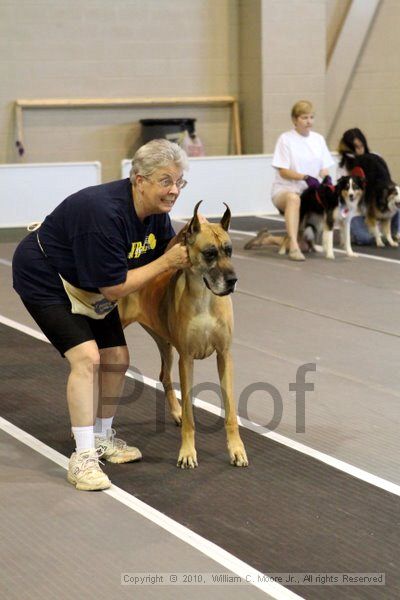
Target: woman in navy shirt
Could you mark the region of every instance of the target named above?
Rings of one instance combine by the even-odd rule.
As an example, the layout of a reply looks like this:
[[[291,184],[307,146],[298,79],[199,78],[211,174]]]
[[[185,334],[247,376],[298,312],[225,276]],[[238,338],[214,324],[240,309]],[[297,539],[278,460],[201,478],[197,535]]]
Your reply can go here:
[[[172,241],[175,235],[168,215],[186,182],[182,175],[188,164],[185,152],[176,144],[161,139],[151,141],[140,148],[134,156],[130,178],[87,188],[68,197],[47,217],[38,229],[30,233],[17,247],[13,260],[13,285],[27,309],[54,347],[70,362],[70,372],[67,385],[67,399],[76,449],[69,461],[68,479],[77,489],[88,490],[106,489],[112,484],[99,465],[99,457],[115,463],[131,462],[141,458],[140,451],[115,438],[112,422],[124,382],[125,373],[129,365],[129,354],[116,305],[118,300],[133,292],[165,270],[190,266],[186,248]],[[113,364],[113,373],[101,367]],[[98,398],[98,407],[93,408],[93,398]],[[100,395],[98,381],[100,372],[102,385]]]

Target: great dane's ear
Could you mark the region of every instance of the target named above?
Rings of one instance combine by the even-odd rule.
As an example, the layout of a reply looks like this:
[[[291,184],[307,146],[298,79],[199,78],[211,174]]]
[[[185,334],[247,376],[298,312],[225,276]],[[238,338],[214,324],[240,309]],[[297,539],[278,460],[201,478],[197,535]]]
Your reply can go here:
[[[200,222],[197,215],[198,209],[202,201],[201,199],[196,205],[194,209],[194,213],[192,218],[189,224],[187,232],[189,236],[190,235],[199,233],[201,227]]]
[[[228,231],[230,225],[231,217],[231,212],[229,206],[224,202],[226,209],[224,214],[220,222],[221,227],[226,231]]]

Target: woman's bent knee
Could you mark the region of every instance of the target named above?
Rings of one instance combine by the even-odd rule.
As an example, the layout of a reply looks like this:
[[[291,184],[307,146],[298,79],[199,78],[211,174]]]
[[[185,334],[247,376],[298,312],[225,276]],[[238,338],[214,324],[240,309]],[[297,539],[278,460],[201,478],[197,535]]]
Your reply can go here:
[[[281,192],[275,195],[272,200],[277,209],[282,213],[284,213],[289,205],[292,206],[300,206],[300,198],[299,194],[289,191]]]
[[[83,370],[97,368],[100,363],[100,354],[97,345],[94,341],[88,341],[72,348],[65,353],[65,355],[69,362],[72,369],[78,369]]]
[[[115,347],[105,348],[100,350],[100,359],[102,364],[106,364],[121,365],[121,370],[123,369],[127,370],[129,367],[129,352],[127,346],[117,346]]]
[[[297,193],[293,193],[291,192],[287,194],[286,204],[286,208],[288,205],[298,207],[300,206],[300,197]]]

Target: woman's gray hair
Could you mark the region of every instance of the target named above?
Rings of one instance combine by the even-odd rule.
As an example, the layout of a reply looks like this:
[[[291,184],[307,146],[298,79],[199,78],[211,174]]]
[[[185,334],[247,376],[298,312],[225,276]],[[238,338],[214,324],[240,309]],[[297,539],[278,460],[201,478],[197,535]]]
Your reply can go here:
[[[132,161],[132,165],[130,173],[130,181],[134,185],[136,175],[139,174],[149,178],[155,170],[163,167],[167,167],[173,164],[183,170],[187,170],[189,166],[187,155],[185,151],[177,144],[164,139],[154,139],[139,148],[135,154]]]

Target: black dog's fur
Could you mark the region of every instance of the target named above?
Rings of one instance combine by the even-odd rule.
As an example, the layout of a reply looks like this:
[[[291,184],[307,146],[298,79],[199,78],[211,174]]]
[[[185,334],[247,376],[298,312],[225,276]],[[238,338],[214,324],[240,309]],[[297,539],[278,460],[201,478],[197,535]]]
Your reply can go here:
[[[334,258],[333,245],[333,230],[335,223],[339,223],[341,230],[341,241],[346,250],[347,256],[355,256],[351,248],[350,235],[350,222],[363,195],[365,181],[359,176],[347,176],[341,178],[335,187],[329,184],[329,179],[325,178],[319,188],[308,188],[301,195],[300,218],[300,232],[309,245],[310,249],[315,250],[314,242],[322,236],[323,248],[327,258]]]
[[[365,221],[368,228],[371,233],[375,238],[377,246],[384,246],[380,229],[378,223],[382,224],[383,233],[390,246],[398,246],[398,243],[394,241],[391,235],[390,222],[396,212],[400,207],[400,190],[396,183],[392,181],[388,167],[386,163],[379,155],[369,153],[356,157],[355,166],[362,169],[366,178],[366,188],[364,197],[361,207],[361,212],[365,217]]]
[[[338,205],[338,200],[334,186],[327,184],[326,177],[318,188],[308,188],[301,194],[300,217],[300,230],[304,232],[309,225],[315,230],[315,221],[314,217],[318,215],[319,219],[325,224],[328,229],[332,229],[334,224],[334,212]]]

